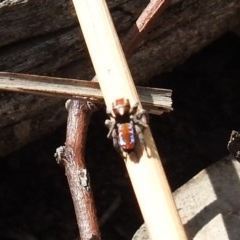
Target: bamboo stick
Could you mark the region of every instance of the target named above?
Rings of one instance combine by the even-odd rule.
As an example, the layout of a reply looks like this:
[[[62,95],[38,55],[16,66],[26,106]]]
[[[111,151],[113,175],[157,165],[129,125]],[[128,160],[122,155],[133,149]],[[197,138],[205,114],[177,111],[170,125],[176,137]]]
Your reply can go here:
[[[124,97],[129,99],[131,104],[140,101],[129,70],[106,4],[104,0],[97,0],[93,1],[85,0],[73,0],[74,5],[93,64],[99,81],[106,105],[110,108],[114,100]],[[185,240],[186,236],[176,209],[166,177],[149,128],[144,131],[144,135],[147,145],[147,149],[136,149],[136,154],[127,155],[125,162],[131,180],[145,221],[148,228],[149,233],[152,240],[166,239],[167,240]],[[149,157],[148,149],[151,155]],[[141,103],[138,107],[141,108]]]

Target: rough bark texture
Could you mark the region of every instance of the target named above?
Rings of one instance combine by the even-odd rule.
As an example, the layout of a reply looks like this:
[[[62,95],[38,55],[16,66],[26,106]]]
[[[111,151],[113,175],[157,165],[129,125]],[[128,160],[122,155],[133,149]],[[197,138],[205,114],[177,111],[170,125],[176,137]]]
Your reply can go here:
[[[61,0],[56,3],[52,1],[35,1],[31,0],[23,1],[3,1],[0,5],[0,29],[1,33],[0,40],[0,70],[20,72],[32,72],[42,74],[62,74],[61,68],[65,68],[69,69],[69,63],[78,62],[78,71],[71,74],[75,77],[88,78],[94,75],[81,33],[70,1]],[[159,74],[162,70],[170,67],[182,61],[225,32],[231,29],[240,22],[239,17],[239,12],[240,4],[238,0],[230,0],[226,1],[220,0],[199,1],[195,0],[173,1],[173,2],[167,10],[160,17],[155,27],[148,35],[145,43],[138,49],[130,62],[131,69],[135,77],[136,82],[143,81],[154,75]],[[113,0],[108,2],[117,30],[122,38],[129,28],[133,25],[135,20],[149,1],[116,1]]]
[[[62,161],[65,168],[65,171],[74,205],[75,212],[81,240],[99,240],[101,239],[92,192],[90,184],[90,178],[86,167],[85,154],[85,147],[87,132],[91,114],[95,108],[95,104],[91,104],[86,101],[71,100],[67,102],[68,118],[66,140],[65,146],[58,148],[56,155],[58,161]]]
[[[66,119],[67,113],[63,106],[65,101],[54,98],[44,97],[37,97],[32,95],[20,94],[10,94],[0,93],[0,101],[1,105],[0,110],[0,156],[2,156],[23,146],[28,143],[37,139],[42,136],[51,132],[62,124]]]
[[[76,18],[71,2],[63,0],[56,1],[12,0],[0,1],[0,71],[20,72],[88,79],[92,79],[94,72]],[[192,0],[174,0],[169,7],[159,18],[152,31],[146,36],[146,40],[135,52],[129,63],[134,78],[137,83],[146,81],[165,70],[170,69],[178,64],[224,33],[240,24],[240,0],[206,0],[202,1]],[[0,104],[10,110],[5,110],[5,115],[1,114],[0,127],[0,155],[3,155],[51,131],[64,122],[66,119],[62,102],[54,99],[12,94],[1,94]],[[149,1],[136,1],[110,0],[108,4],[121,39],[132,25]],[[20,125],[27,127],[31,133],[22,135],[12,129],[27,121],[33,123],[38,121],[39,125],[33,124],[35,128],[30,124]],[[36,107],[34,102],[41,102],[40,108]]]

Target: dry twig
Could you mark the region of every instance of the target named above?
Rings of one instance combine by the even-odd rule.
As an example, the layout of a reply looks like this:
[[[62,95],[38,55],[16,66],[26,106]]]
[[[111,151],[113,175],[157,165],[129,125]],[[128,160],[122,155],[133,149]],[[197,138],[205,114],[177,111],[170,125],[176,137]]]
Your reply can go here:
[[[90,181],[86,165],[85,156],[85,146],[88,126],[91,114],[95,108],[95,105],[88,101],[74,100],[68,100],[66,104],[68,112],[68,116],[66,140],[65,146],[58,148],[55,155],[58,162],[62,162],[65,168],[65,172],[67,177],[74,205],[81,240],[96,240],[101,239],[95,209],[93,198],[90,185]]]
[[[168,5],[170,1],[168,0],[152,0],[147,6],[141,14],[137,20],[135,24],[129,31],[125,37],[124,37],[122,45],[124,52],[127,57],[132,55],[133,51],[138,47],[140,43],[144,41],[144,37],[150,29],[152,25],[153,25],[157,18],[164,10]]]
[[[98,83],[97,82],[82,80],[61,78],[35,75],[15,73],[4,72],[0,72],[0,89],[7,91],[12,91],[35,94],[53,96],[57,97],[72,98],[82,98],[90,100],[95,103],[100,104],[104,103],[102,94]],[[161,114],[172,110],[172,104],[171,97],[172,91],[167,89],[152,88],[146,87],[137,87],[141,102],[148,111],[153,114]]]

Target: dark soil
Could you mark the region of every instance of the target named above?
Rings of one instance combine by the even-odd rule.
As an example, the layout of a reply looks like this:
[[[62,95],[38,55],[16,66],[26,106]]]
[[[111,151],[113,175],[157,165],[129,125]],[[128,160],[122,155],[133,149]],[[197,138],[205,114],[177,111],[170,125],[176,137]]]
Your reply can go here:
[[[150,125],[172,190],[176,189],[201,170],[228,154],[227,145],[232,129],[239,130],[240,124],[240,38],[230,32],[191,58],[184,64],[176,68],[171,72],[162,74],[151,81],[149,85],[154,87],[169,88],[173,89],[173,112],[159,116],[150,116]],[[70,194],[64,173],[64,169],[57,165],[53,156],[56,148],[64,143],[66,126],[62,126],[58,131],[6,157],[1,159],[0,180],[0,240],[73,240],[77,238],[78,232]],[[119,240],[130,239],[133,234],[143,221],[127,175],[124,164],[114,149],[111,142],[106,139],[107,129],[103,126],[106,115],[103,109],[93,115],[88,136],[86,157],[99,218],[103,222],[102,216],[109,212],[109,206],[116,207],[101,227],[103,240]]]

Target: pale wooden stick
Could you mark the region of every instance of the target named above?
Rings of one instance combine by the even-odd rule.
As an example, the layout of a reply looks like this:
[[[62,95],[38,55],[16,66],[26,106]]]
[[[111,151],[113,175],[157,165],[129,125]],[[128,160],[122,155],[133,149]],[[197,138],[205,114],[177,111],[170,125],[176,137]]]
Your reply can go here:
[[[77,14],[83,33],[100,85],[106,105],[110,108],[114,100],[124,97],[129,99],[132,104],[140,101],[129,70],[121,47],[106,4],[104,0],[97,0],[93,1],[85,0],[73,0]],[[167,240],[185,240],[186,236],[178,215],[164,171],[162,166],[149,127],[144,132],[144,137],[147,144],[147,149],[136,149],[136,154],[127,155],[125,163],[130,177],[145,221],[152,240],[166,239]],[[141,108],[141,104],[138,106]]]
[[[53,77],[25,74],[5,72],[0,72],[0,88],[1,90],[27,93],[45,95],[68,98],[86,98],[96,103],[103,104],[103,97],[98,83],[90,81],[73,79],[69,79]],[[161,114],[172,110],[172,102],[171,97],[172,91],[167,89],[152,88],[146,87],[137,87],[138,92],[142,103],[147,110],[152,114]]]
[[[148,4],[129,31],[127,33],[124,37],[122,41],[122,45],[126,58],[131,57],[132,54],[140,44],[144,41],[144,37],[146,33],[147,33],[159,16],[169,4],[171,0],[153,0],[148,3]],[[94,76],[93,81],[97,81],[97,76]]]

